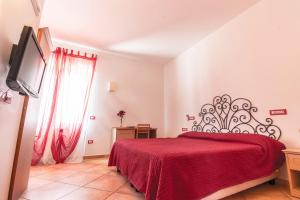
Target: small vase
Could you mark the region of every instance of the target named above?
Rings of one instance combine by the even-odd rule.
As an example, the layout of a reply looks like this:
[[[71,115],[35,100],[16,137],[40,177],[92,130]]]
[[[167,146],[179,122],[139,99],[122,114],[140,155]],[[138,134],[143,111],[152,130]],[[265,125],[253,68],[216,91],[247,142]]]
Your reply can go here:
[[[122,117],[121,119],[121,123],[120,127],[122,127]]]

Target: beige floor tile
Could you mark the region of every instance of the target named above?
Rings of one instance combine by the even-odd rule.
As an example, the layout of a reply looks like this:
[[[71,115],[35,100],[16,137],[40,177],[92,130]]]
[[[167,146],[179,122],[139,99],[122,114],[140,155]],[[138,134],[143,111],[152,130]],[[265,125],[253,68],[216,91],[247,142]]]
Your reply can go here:
[[[108,164],[108,158],[100,160],[99,159],[99,164],[107,166]]]
[[[84,186],[84,187],[88,187],[102,190],[109,191],[115,191],[121,186],[124,184],[125,184],[126,180],[122,177],[112,176],[106,175],[104,175],[94,181]]]
[[[297,198],[289,195],[290,200],[299,200],[300,198]]]
[[[97,190],[98,189],[86,188],[81,188],[67,195],[60,199],[61,200],[103,200],[107,198],[111,193],[112,192]]]
[[[60,164],[46,165],[47,166],[54,169],[61,169],[66,167],[66,164],[62,163],[58,163]]]
[[[34,177],[42,175],[50,172],[56,170],[50,167],[44,166],[32,166],[30,170],[30,177]]]
[[[273,186],[266,184],[262,184],[262,185],[254,187],[243,192],[246,195],[258,194],[266,196],[278,196],[285,195],[285,193],[281,190],[279,186]]]
[[[53,181],[51,181],[47,180],[34,177],[31,177],[29,180],[27,188],[27,192],[28,191],[39,188],[39,187],[49,184],[53,183]]]
[[[268,196],[263,194],[252,194],[250,195],[246,195],[245,198],[247,200],[291,200],[288,196],[284,195],[270,196],[269,194]]]
[[[102,175],[97,174],[81,172],[77,172],[79,173],[74,174],[63,179],[58,182],[60,182],[74,185],[81,186],[82,186],[93,181],[94,180],[100,177]]]
[[[133,195],[137,195],[139,196],[143,193],[136,192],[135,188],[133,186],[132,188],[129,182],[128,182],[126,183],[117,190],[116,192],[121,193]]]
[[[84,160],[84,163],[89,163],[96,164],[107,165],[108,163],[108,158],[102,158],[100,159],[88,159]]]
[[[84,163],[80,163],[78,164],[64,164],[66,165],[62,168],[64,169],[73,170],[87,170],[97,166],[102,166],[98,164]]]
[[[131,195],[127,194],[118,193],[114,193],[105,200],[144,200],[144,197],[142,196]]]
[[[71,170],[59,169],[55,169],[57,170],[51,171],[48,173],[44,174],[40,176],[37,176],[38,178],[50,180],[57,181],[61,180],[74,174],[78,173],[78,172]]]
[[[107,167],[103,166],[99,166],[101,165],[87,169],[80,170],[87,173],[99,174],[100,175],[106,174],[112,171],[111,170],[111,169]]]
[[[270,185],[266,183],[252,188],[242,192],[244,195],[246,200],[253,200],[251,199],[260,200],[290,200],[290,199],[287,194],[284,190],[282,186],[278,184],[274,185]]]
[[[236,194],[235,194],[228,197],[221,199],[224,200],[245,200],[245,198],[244,194],[240,193]]]
[[[140,200],[144,199],[144,195],[135,191],[121,174],[117,173],[116,168],[107,166],[108,158],[104,159],[92,159],[86,160],[82,163],[78,164],[61,164],[46,166],[42,166],[32,167],[28,189],[24,194],[24,198],[19,200],[31,199],[29,200],[52,200],[60,198],[63,200],[100,200],[104,199],[111,200]],[[285,181],[276,181],[276,185],[263,184],[222,199],[225,200],[300,200],[297,198],[291,197],[289,192],[288,183]]]
[[[75,190],[79,188],[79,187],[67,184],[60,183],[54,182],[55,183],[48,184],[44,186],[37,188],[37,189],[26,192],[23,194],[23,198],[29,199],[32,200],[54,200],[62,197]]]
[[[122,176],[120,172],[119,171],[118,173],[116,168],[109,168],[110,172],[106,173],[109,175],[116,176]]]

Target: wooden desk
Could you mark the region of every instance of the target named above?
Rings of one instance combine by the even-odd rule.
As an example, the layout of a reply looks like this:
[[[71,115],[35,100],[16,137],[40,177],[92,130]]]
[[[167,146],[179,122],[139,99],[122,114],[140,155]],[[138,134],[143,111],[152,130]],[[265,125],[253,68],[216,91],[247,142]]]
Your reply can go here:
[[[118,140],[123,139],[134,139],[136,136],[136,127],[113,127],[112,130],[112,143],[113,143]],[[156,138],[157,130],[157,128],[151,128],[150,131],[150,138]],[[145,138],[148,136],[139,135],[139,138]]]

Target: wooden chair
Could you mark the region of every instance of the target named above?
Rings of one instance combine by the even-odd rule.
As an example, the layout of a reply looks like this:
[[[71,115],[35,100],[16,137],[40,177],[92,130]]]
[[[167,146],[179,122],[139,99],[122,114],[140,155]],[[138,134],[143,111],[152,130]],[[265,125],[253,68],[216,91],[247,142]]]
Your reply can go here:
[[[139,138],[140,133],[141,134],[145,135],[146,133],[147,138],[150,138],[150,124],[137,124],[136,135],[135,139],[136,138]]]

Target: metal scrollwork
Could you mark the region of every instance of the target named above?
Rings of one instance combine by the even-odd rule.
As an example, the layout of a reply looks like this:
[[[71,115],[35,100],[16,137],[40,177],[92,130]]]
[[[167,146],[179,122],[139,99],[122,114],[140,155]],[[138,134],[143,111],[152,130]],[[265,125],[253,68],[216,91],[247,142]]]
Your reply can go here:
[[[200,121],[194,121],[192,126],[192,130],[199,132],[222,133],[254,133],[264,135],[272,138],[276,140],[279,140],[281,136],[281,131],[279,127],[273,124],[273,120],[267,117],[263,123],[257,120],[253,115],[258,109],[251,104],[253,103],[249,100],[244,98],[238,98],[233,100],[229,95],[225,94],[225,95],[215,97],[212,104],[207,104],[203,105],[199,114]]]

